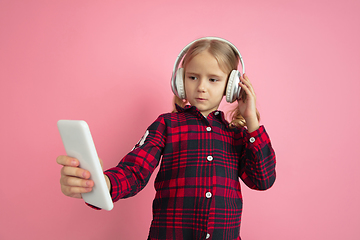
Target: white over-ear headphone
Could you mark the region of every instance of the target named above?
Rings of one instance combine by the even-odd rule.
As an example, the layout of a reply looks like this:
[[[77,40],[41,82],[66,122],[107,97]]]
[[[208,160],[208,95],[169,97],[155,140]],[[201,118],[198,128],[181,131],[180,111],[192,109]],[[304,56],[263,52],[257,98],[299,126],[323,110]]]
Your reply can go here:
[[[239,51],[233,44],[226,40],[221,38],[215,37],[205,37],[196,40],[190,43],[181,51],[176,60],[174,66],[171,81],[171,85],[173,93],[181,99],[185,99],[186,97],[185,93],[183,75],[184,77],[184,68],[178,68],[182,59],[192,45],[194,43],[200,40],[216,40],[224,42],[228,44],[238,55],[242,68],[243,75],[245,72],[245,68],[243,60],[241,55]],[[241,87],[239,86],[240,78],[241,73],[237,70],[232,70],[229,77],[226,89],[226,101],[230,103],[234,102],[235,100],[239,99]]]

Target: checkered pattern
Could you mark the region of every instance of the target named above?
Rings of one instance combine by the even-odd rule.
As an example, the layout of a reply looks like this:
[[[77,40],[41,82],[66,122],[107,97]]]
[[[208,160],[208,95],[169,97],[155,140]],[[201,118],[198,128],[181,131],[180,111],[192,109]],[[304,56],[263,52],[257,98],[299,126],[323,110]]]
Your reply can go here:
[[[239,234],[242,209],[242,197],[240,188],[239,177],[252,189],[263,190],[270,188],[275,180],[275,155],[268,136],[263,126],[253,133],[248,133],[245,128],[239,129],[229,128],[222,112],[213,112],[206,118],[194,107],[187,107],[183,109],[178,106],[178,113],[170,113],[161,115],[148,129],[149,133],[142,145],[138,144],[133,150],[122,159],[118,166],[105,172],[112,184],[112,189],[111,193],[113,201],[133,196],[141,190],[147,183],[154,169],[160,164],[160,168],[155,181],[156,196],[153,202],[153,218],[148,239],[160,240],[171,239],[197,240],[202,239],[229,240],[240,239]]]

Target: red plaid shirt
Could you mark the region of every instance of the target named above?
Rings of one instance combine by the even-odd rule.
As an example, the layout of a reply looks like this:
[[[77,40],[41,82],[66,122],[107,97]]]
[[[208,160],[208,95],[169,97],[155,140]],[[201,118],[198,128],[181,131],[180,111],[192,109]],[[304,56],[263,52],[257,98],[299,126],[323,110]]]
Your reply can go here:
[[[268,136],[263,126],[249,134],[245,128],[230,128],[221,111],[212,112],[206,119],[195,107],[188,106],[183,109],[177,106],[179,113],[170,113],[161,115],[149,128],[143,138],[130,153],[125,156],[116,167],[109,169],[105,173],[110,179],[112,187],[111,193],[113,201],[133,196],[141,190],[147,184],[154,169],[160,164],[160,168],[155,181],[156,196],[153,202],[153,218],[148,239],[160,240],[165,239],[197,240],[202,239],[229,240],[240,239],[239,234],[242,209],[242,197],[240,188],[239,177],[252,189],[263,190],[270,188],[275,180],[275,155]]]

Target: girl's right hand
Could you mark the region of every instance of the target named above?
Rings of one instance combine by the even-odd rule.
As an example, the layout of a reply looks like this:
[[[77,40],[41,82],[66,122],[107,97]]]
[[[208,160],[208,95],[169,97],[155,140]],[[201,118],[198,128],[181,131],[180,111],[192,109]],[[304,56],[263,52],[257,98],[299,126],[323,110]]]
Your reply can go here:
[[[64,195],[75,198],[82,198],[80,193],[84,193],[92,191],[92,187],[94,186],[94,182],[90,178],[90,172],[79,167],[79,162],[77,159],[66,156],[58,156],[56,160],[58,164],[62,165],[60,182],[61,186],[61,190]]]

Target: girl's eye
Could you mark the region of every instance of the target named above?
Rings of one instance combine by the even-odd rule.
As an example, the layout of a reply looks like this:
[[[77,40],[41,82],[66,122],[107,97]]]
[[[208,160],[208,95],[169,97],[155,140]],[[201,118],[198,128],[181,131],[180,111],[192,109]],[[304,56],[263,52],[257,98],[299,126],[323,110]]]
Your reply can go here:
[[[196,80],[198,78],[194,76],[190,76],[188,77],[192,80]]]
[[[208,79],[212,82],[217,82],[219,80],[215,79],[211,78],[213,79]]]

